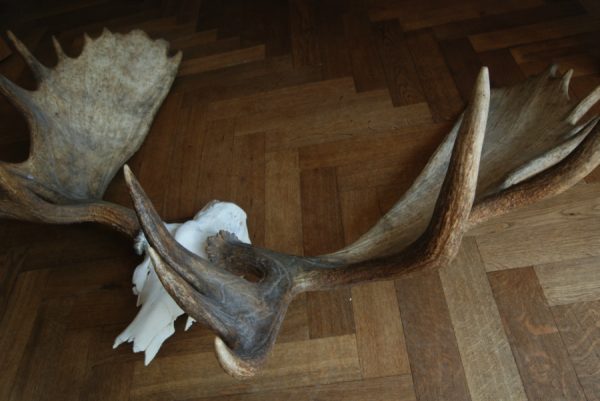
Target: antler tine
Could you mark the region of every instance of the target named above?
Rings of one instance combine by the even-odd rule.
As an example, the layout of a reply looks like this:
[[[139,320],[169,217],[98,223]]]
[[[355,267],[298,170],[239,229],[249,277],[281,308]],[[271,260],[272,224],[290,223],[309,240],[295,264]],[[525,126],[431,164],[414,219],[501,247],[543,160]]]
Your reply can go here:
[[[600,101],[600,86],[598,86],[582,100],[578,104],[572,111],[567,120],[571,125],[575,125],[594,105]]]
[[[64,59],[68,57],[65,53],[60,43],[57,38],[53,35],[51,37],[56,56],[59,62]]]
[[[125,178],[142,228],[149,242],[165,262],[187,281],[192,284],[195,289],[214,299],[224,301],[225,293],[222,288],[224,284],[248,287],[246,281],[228,272],[214,267],[210,262],[190,252],[175,240],[168,231],[137,180],[126,164],[124,170]]]
[[[10,31],[8,31],[7,35],[11,42],[15,47],[18,52],[22,57],[33,73],[35,78],[39,82],[46,78],[50,73],[49,69],[39,62],[21,41]]]
[[[594,170],[600,163],[600,125],[597,118],[589,124],[593,129],[577,147],[563,160],[541,172],[504,190],[484,198],[474,205],[469,221],[469,226],[474,226],[483,221],[495,216],[503,214],[515,208],[524,206],[546,198],[560,194],[574,185]]]

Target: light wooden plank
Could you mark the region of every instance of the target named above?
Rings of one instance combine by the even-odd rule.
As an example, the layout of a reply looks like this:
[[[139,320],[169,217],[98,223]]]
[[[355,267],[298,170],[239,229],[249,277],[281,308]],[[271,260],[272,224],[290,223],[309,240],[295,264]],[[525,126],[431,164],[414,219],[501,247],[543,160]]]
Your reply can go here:
[[[440,269],[440,276],[448,306],[472,401],[495,400],[527,400],[515,361],[498,312],[486,275],[484,265],[479,255],[475,241],[471,239],[465,239],[455,260],[448,266]]]
[[[396,287],[413,379],[416,397],[420,401],[467,401],[471,400],[453,328],[438,272],[432,271],[426,273],[422,273],[396,280]]]
[[[352,287],[352,301],[358,347],[361,365],[362,376],[368,378],[410,373],[410,367],[407,354],[402,324],[393,281],[384,281]]]
[[[251,393],[195,399],[195,401],[276,401],[280,400],[293,401],[319,400],[336,401],[416,401],[410,375],[393,376],[321,385],[256,393]]]
[[[577,374],[579,380],[589,401],[600,401],[600,355],[598,351],[598,344],[600,340],[600,327],[598,323],[600,319],[600,301],[555,306],[551,308],[554,318]]]
[[[600,184],[579,184],[562,195],[538,203],[489,221],[473,229],[468,235],[477,235],[477,243],[487,270],[491,271],[556,262],[572,259],[600,256]]]
[[[536,265],[535,270],[549,305],[559,305],[580,302],[600,300],[600,257],[591,257],[587,258],[574,260],[568,260],[546,264]]]
[[[488,273],[491,286],[525,389],[527,395],[530,400],[555,400],[584,401],[585,396],[550,310],[544,300],[542,291],[533,268],[522,268]]]
[[[358,350],[363,378],[369,378],[409,373],[410,370],[394,283],[389,281],[364,284],[352,287],[351,292]],[[340,194],[343,226],[346,244],[350,244],[369,229],[382,216],[379,208],[377,194],[374,189],[366,189],[347,192]]]
[[[243,381],[237,380],[223,372],[213,353],[197,353],[155,360],[150,366],[144,367],[142,362],[136,363],[130,400],[167,399],[187,399],[195,397],[211,397],[232,394],[321,385],[330,383],[356,380],[360,379],[360,370],[354,334],[336,337],[281,344],[276,345],[265,367],[254,377]]]

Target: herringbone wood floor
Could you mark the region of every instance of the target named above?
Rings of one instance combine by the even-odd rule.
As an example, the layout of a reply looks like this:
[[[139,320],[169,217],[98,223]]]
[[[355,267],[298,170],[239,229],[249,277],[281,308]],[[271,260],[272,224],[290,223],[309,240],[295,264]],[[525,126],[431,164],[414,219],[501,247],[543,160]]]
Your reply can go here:
[[[445,1],[441,0],[317,0],[151,1],[85,0],[8,4],[2,18],[48,66],[55,62],[49,39],[55,33],[73,56],[81,49],[83,31],[96,36],[104,25],[117,32],[141,27],[152,36],[165,38],[185,55],[178,78],[157,117],[146,142],[129,163],[166,221],[189,218],[210,199],[234,200],[248,212],[251,237],[256,244],[292,253],[316,254],[334,250],[355,239],[380,217],[410,184],[465,103],[479,66],[488,65],[494,86],[510,85],[545,69],[550,62],[559,62],[561,72],[573,67],[572,95],[578,99],[600,83],[600,4],[592,0]],[[181,325],[149,367],[126,344],[113,351],[112,340],[137,313],[129,279],[137,261],[129,241],[108,230],[94,225],[48,226],[0,221],[0,400],[342,400],[347,401],[464,400],[600,400],[600,173],[596,172],[566,194],[488,222],[468,234],[457,261],[441,271],[400,280],[360,285],[336,291],[306,294],[293,302],[267,367],[256,378],[238,382],[221,371],[213,355],[211,333],[199,325],[184,333]],[[0,158],[13,161],[25,159],[28,150],[27,129],[22,118],[3,102],[1,106]],[[22,62],[2,43],[0,72],[30,89],[32,81]],[[107,199],[129,204],[121,175],[110,188]]]

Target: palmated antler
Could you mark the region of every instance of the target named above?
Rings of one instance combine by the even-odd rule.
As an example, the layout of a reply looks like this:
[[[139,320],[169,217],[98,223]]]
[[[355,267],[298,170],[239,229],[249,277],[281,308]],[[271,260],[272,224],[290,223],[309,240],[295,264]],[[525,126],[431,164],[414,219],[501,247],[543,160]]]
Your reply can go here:
[[[155,114],[166,95],[175,77],[181,56],[167,57],[168,44],[161,40],[152,41],[143,31],[136,30],[124,35],[104,31],[96,40],[85,36],[85,45],[81,54],[76,58],[67,57],[53,37],[58,63],[52,70],[41,64],[10,31],[8,36],[33,73],[38,83],[37,91],[27,91],[0,75],[0,91],[25,115],[31,131],[31,149],[29,159],[19,164],[0,163],[0,203],[0,217],[48,223],[71,223],[89,221],[107,224],[133,237],[140,228],[133,210],[100,200],[108,185],[122,165],[137,151],[147,134]]]
[[[126,167],[125,174],[141,225],[152,247],[149,251],[157,273],[168,292],[189,315],[213,328],[217,335],[215,345],[218,359],[225,370],[236,377],[252,376],[259,368],[273,345],[289,302],[298,293],[366,281],[394,278],[414,271],[435,268],[445,265],[456,255],[465,232],[475,224],[512,209],[564,191],[586,175],[600,163],[600,134],[596,118],[579,122],[600,97],[599,89],[575,107],[568,98],[570,72],[557,79],[554,66],[541,76],[532,78],[517,86],[490,91],[487,69],[483,68],[477,79],[470,105],[432,157],[413,185],[378,223],[354,243],[339,251],[318,257],[303,257],[283,254],[245,244],[224,231],[209,240],[206,248],[210,260],[203,259],[187,251],[173,240],[137,181]],[[259,278],[255,281],[247,280],[240,275],[249,273]]]

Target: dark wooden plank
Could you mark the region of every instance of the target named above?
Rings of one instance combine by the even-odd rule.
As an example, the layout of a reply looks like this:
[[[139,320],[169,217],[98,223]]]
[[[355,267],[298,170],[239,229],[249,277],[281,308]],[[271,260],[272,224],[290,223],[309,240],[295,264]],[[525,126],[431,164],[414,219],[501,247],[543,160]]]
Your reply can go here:
[[[317,255],[342,248],[344,244],[344,237],[340,213],[335,169],[331,168],[302,171],[301,178],[302,219],[304,251],[305,255]],[[316,292],[308,294],[308,305],[309,327],[311,339],[353,333],[354,329],[350,289],[344,288],[338,290],[322,292]]]
[[[453,328],[440,279],[437,270],[423,274],[416,274],[412,277],[407,277],[396,281],[397,296],[399,303],[409,359],[411,363],[411,369],[416,397],[420,401],[446,400],[466,401],[471,400]]]
[[[8,400],[17,376],[21,360],[25,352],[31,332],[35,326],[39,306],[42,301],[42,291],[49,275],[47,270],[20,273],[16,282],[5,313],[0,323],[0,359],[0,399]]]
[[[586,400],[585,396],[550,310],[545,301],[533,267],[522,268],[488,273],[493,293],[521,375],[527,396],[531,400]]]
[[[344,15],[344,25],[352,69],[352,73],[357,91],[360,92],[383,88],[386,84],[382,63],[376,48],[376,44],[363,0],[352,0],[349,12]]]
[[[582,386],[588,401],[600,401],[600,355],[598,351],[598,344],[600,340],[600,327],[598,323],[600,319],[600,301],[595,301],[551,307],[553,316],[576,372],[578,379]]]
[[[11,399],[17,400],[50,401],[55,399],[56,393],[53,388],[57,382],[60,370],[56,368],[56,364],[62,354],[64,338],[67,331],[67,318],[73,303],[73,298],[64,298],[45,302],[39,309],[36,321],[31,332],[27,346],[23,353],[16,380],[11,392]],[[83,348],[82,352],[87,351]]]
[[[454,120],[463,108],[464,104],[449,71],[442,53],[435,38],[430,30],[423,30],[410,33],[406,35],[408,46],[414,61],[423,91],[431,109],[434,120],[438,122],[450,120]]]
[[[1,321],[5,311],[14,285],[21,270],[26,254],[26,247],[23,246],[19,247],[11,247],[0,253],[0,321]]]
[[[489,68],[490,80],[492,87],[502,87],[516,84],[524,80],[525,76],[521,70],[508,49],[500,49],[496,50],[492,50],[479,53],[479,58],[482,64]]]
[[[394,106],[399,106],[416,103],[423,102],[425,99],[419,82],[419,78],[403,33],[397,20],[374,23],[373,27],[376,37],[377,48],[383,64],[387,86],[389,90]]]
[[[324,2],[320,1],[316,4],[316,11],[318,27],[319,43],[323,74],[323,79],[333,79],[352,75],[352,69],[349,52],[349,46],[346,37],[343,16],[346,9],[346,2],[342,0]]]
[[[140,165],[134,173],[159,212],[159,214],[164,212],[165,200],[166,193],[164,190],[164,184],[168,175],[175,136],[173,134],[176,130],[178,119],[178,113],[181,104],[182,98],[181,94],[169,94],[159,110],[149,133],[138,153],[141,161]]]
[[[259,246],[265,246],[265,235],[264,231],[265,223],[265,136],[261,133],[256,134],[239,136],[234,139],[234,152],[231,183],[231,200],[244,209],[248,217],[247,221],[251,242]]]
[[[196,187],[195,202],[200,205],[198,210],[207,203],[212,200],[216,200],[227,201],[231,199],[231,178],[234,136],[235,120],[215,120],[208,123],[206,136],[204,139],[202,151],[202,158],[199,164],[199,175]]]
[[[133,375],[134,364],[130,363],[119,363],[117,364],[103,364],[95,366],[89,370],[81,394],[80,401],[96,401],[119,400],[128,400],[130,396],[130,392]]]
[[[468,39],[463,38],[453,40],[441,41],[440,46],[444,55],[457,87],[461,95],[462,99],[467,103],[470,99],[473,85],[481,67],[481,62]]]
[[[536,7],[529,7],[522,9],[489,15],[483,15],[479,17],[461,21],[443,24],[433,27],[436,37],[441,40],[450,40],[463,38],[469,35],[495,30],[503,29],[540,22],[557,18],[581,14],[585,12],[579,3],[568,0],[559,0],[557,1],[547,2]]]
[[[291,0],[289,5],[290,13],[289,19],[290,23],[291,45],[292,55],[294,66],[321,66],[320,53],[318,39],[318,31],[313,0]]]

